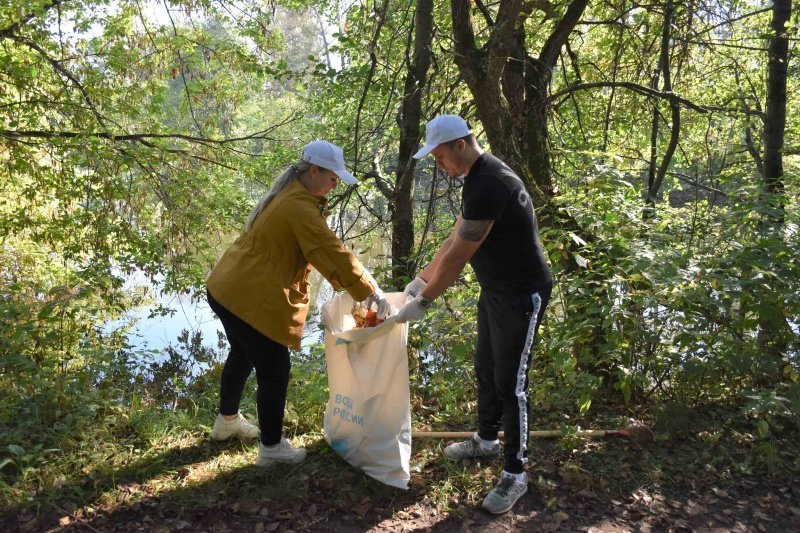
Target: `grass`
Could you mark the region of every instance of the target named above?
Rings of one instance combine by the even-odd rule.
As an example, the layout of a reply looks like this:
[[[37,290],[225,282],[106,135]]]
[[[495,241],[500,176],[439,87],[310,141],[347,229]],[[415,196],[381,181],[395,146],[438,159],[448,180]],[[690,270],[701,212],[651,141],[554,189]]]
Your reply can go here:
[[[142,518],[168,509],[176,520],[188,520],[203,509],[212,514],[225,511],[246,517],[267,516],[279,521],[306,512],[312,502],[317,521],[349,515],[356,521],[371,513],[394,518],[416,509],[439,515],[476,509],[497,478],[502,461],[452,463],[441,456],[445,440],[416,440],[412,448],[410,490],[404,491],[385,486],[348,465],[328,448],[321,431],[325,398],[319,375],[305,373],[301,365],[296,371],[303,384],[291,384],[286,434],[292,443],[309,449],[309,458],[298,466],[280,465],[266,469],[253,466],[257,450],[256,442],[211,442],[209,435],[215,413],[216,374],[211,371],[209,381],[198,380],[173,410],[170,403],[145,396],[123,406],[100,391],[86,392],[84,396],[43,400],[5,397],[0,406],[0,526],[19,515],[40,525],[54,515],[92,522],[100,513],[112,519]],[[556,512],[565,495],[563,487],[623,500],[643,491],[653,494],[681,493],[712,478],[720,484],[743,477],[765,480],[794,479],[800,471],[800,423],[785,415],[763,431],[763,417],[743,416],[744,406],[726,404],[691,407],[670,403],[630,411],[619,405],[593,405],[591,421],[562,410],[536,411],[536,429],[566,428],[563,439],[533,441],[529,474],[531,489],[543,512]],[[426,397],[423,389],[412,393],[415,428],[468,429],[474,417],[474,402],[464,401],[460,407],[446,396]],[[655,428],[658,440],[647,448],[621,439],[598,441],[581,439],[569,432],[569,428],[617,428],[626,426],[629,417],[644,418]],[[253,418],[253,386],[243,400],[244,413]],[[468,391],[449,391],[450,396],[468,395]]]

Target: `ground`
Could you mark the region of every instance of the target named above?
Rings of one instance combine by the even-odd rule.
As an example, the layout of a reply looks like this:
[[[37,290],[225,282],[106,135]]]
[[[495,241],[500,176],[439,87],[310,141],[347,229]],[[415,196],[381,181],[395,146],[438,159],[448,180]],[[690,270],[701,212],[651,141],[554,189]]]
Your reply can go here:
[[[501,461],[452,463],[440,456],[446,441],[420,440],[414,441],[410,490],[391,489],[355,470],[333,454],[319,435],[305,442],[310,458],[298,466],[282,465],[267,469],[250,466],[255,454],[253,446],[235,442],[218,445],[201,434],[189,447],[168,447],[148,459],[149,463],[102,474],[89,474],[77,483],[65,479],[63,487],[46,488],[50,498],[41,498],[38,507],[22,506],[0,516],[1,531],[213,531],[324,531],[331,532],[372,531],[717,531],[757,532],[800,531],[800,478],[798,474],[798,432],[796,423],[785,427],[783,434],[758,438],[749,433],[746,421],[730,419],[733,412],[697,409],[673,414],[669,423],[653,421],[656,440],[645,444],[621,437],[598,439],[565,438],[535,441],[528,470],[529,489],[511,512],[500,516],[487,515],[480,507],[481,499],[494,483]]]

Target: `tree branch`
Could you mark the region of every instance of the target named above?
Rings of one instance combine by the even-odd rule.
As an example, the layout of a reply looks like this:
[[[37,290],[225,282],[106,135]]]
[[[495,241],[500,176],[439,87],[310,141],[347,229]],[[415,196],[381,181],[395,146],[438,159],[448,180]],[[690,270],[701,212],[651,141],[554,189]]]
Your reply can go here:
[[[83,99],[91,110],[100,125],[104,128],[106,127],[106,119],[97,109],[88,92],[81,82],[75,76],[75,75],[66,68],[57,60],[53,58],[40,46],[36,43],[26,38],[17,35],[13,35],[9,38],[30,48],[38,53],[50,63],[54,70],[68,79],[78,90],[81,94]]]
[[[539,60],[549,67],[554,68],[558,60],[561,49],[568,39],[572,31],[578,22],[586,7],[589,0],[573,0],[568,7],[566,13],[557,26],[550,35],[545,43],[539,56]]]
[[[395,193],[391,184],[382,177],[377,169],[373,169],[363,174],[360,181],[362,182],[370,178],[374,178],[376,185],[383,195],[389,200],[393,200]]]
[[[42,5],[43,13],[29,13],[23,16],[21,20],[12,24],[12,25],[2,29],[0,29],[0,38],[10,39],[14,38],[17,31],[23,26],[27,24],[38,16],[44,14],[51,9],[60,5],[62,0],[52,0],[51,3]]]
[[[357,108],[354,132],[354,168],[358,168],[359,160],[360,132],[361,118],[367,95],[371,85],[377,65],[377,57],[375,51],[386,17],[387,12],[389,5],[389,0],[384,0],[380,11],[376,12],[377,24],[371,40],[368,46],[368,52],[370,59],[370,67]]]
[[[708,109],[679,96],[675,93],[671,92],[663,92],[632,82],[588,82],[586,83],[576,84],[556,92],[549,96],[548,100],[553,101],[561,97],[568,95],[574,91],[605,87],[611,87],[624,88],[646,95],[680,103],[686,107],[701,113],[707,113]]]
[[[484,17],[489,27],[493,26],[494,22],[488,9],[481,0],[475,0],[476,5],[477,7]]]
[[[129,141],[141,142],[151,139],[177,139],[204,145],[223,145],[255,139],[275,140],[265,135],[279,126],[274,127],[242,137],[221,139],[216,139],[173,133],[139,133],[118,135],[104,132],[82,132],[35,130],[10,130],[0,129],[0,136],[12,139],[31,138],[53,139],[96,138],[118,142]],[[151,142],[147,146],[154,146]]]
[[[694,180],[691,177],[681,173],[670,171],[668,174],[676,177],[680,181],[706,191],[721,195],[722,196],[727,198],[728,194],[721,190],[705,185]]]

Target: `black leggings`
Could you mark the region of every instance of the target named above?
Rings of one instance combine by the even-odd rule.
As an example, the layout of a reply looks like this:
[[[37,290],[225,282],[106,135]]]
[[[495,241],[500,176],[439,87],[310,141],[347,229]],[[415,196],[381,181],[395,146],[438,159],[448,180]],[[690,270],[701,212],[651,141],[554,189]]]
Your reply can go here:
[[[225,415],[233,415],[238,413],[241,398],[246,381],[255,367],[257,382],[257,409],[262,442],[265,446],[280,443],[290,368],[289,349],[264,335],[229,311],[213,298],[209,291],[207,297],[211,308],[222,322],[230,347],[230,352],[223,367],[220,389],[220,414]]]

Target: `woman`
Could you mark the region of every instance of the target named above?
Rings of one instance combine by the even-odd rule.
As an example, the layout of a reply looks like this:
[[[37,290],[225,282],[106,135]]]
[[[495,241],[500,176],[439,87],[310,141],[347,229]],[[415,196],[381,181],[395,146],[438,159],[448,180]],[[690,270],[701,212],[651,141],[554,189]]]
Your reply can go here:
[[[259,430],[240,415],[239,406],[245,382],[255,367],[257,380],[257,405],[261,439],[256,465],[267,466],[277,462],[300,463],[306,456],[305,449],[292,447],[281,434],[290,367],[289,348],[299,349],[301,336],[308,309],[309,274],[313,265],[337,289],[344,289],[356,300],[376,304],[379,317],[385,318],[391,308],[371,275],[328,226],[325,219],[326,195],[336,186],[338,178],[352,185],[359,183],[345,168],[342,149],[325,141],[314,141],[304,147],[302,159],[284,171],[248,217],[243,234],[230,246],[211,273],[207,281],[209,304],[222,322],[230,347],[221,377],[220,410],[211,433],[213,439],[222,440],[235,436],[254,438],[259,435]]]

